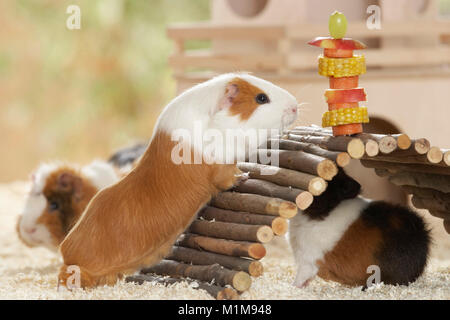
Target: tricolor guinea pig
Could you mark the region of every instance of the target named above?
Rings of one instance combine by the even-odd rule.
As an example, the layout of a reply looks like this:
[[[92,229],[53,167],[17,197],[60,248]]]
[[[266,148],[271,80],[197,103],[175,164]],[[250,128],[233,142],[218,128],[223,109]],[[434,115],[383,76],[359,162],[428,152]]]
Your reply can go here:
[[[401,285],[407,285],[417,279],[422,273],[426,265],[430,244],[430,237],[429,232],[422,218],[414,212],[402,206],[394,205],[381,201],[371,201],[358,196],[361,188],[359,183],[340,170],[337,176],[331,181],[323,194],[315,198],[314,203],[307,209],[301,212],[290,221],[289,232],[289,239],[297,267],[297,272],[294,284],[299,287],[304,287],[316,275],[326,280],[331,280],[346,285],[367,287],[367,281],[374,271],[368,266],[378,266],[380,273],[380,280],[386,284]]]
[[[88,165],[81,167],[73,164],[53,163],[42,164],[33,172],[31,189],[27,195],[25,206],[18,220],[17,227],[18,236],[27,246],[34,247],[42,246],[55,251],[64,238],[80,217],[91,198],[101,189],[118,181],[119,175],[114,167],[108,163],[96,160]]]
[[[293,122],[297,117],[298,102],[289,92],[265,80],[243,73],[228,73],[195,86],[179,95],[166,106],[158,119],[149,145],[136,167],[124,178],[117,183],[104,189],[95,195],[78,222],[61,244],[60,249],[64,262],[59,274],[59,288],[68,287],[67,279],[73,274],[67,270],[70,265],[79,266],[81,287],[92,287],[105,284],[113,284],[124,275],[155,264],[166,256],[176,239],[192,221],[199,210],[217,193],[232,187],[240,173],[235,164],[236,160],[224,163],[219,155],[224,147],[228,147],[226,140],[209,140],[207,147],[195,143],[195,137],[226,132],[231,133],[243,130],[272,129],[280,130]],[[182,158],[189,161],[179,161],[180,142],[174,136],[184,132],[182,140]],[[240,154],[248,146],[232,144],[232,148],[238,148],[236,154]],[[195,159],[202,159],[201,163],[196,163]]]

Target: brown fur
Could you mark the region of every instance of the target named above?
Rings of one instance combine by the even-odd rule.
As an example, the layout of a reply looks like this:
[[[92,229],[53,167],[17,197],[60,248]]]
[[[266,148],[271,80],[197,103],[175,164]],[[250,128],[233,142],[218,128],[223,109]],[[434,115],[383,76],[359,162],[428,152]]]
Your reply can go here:
[[[253,113],[259,106],[255,99],[257,95],[264,92],[260,89],[252,85],[246,81],[239,78],[235,78],[229,83],[236,85],[238,89],[238,93],[236,97],[234,97],[232,101],[232,105],[229,110],[232,116],[240,115],[240,120],[245,121],[249,119]]]
[[[118,183],[99,192],[89,204],[83,216],[61,244],[61,252],[65,261],[59,275],[59,283],[64,286],[69,275],[66,271],[67,266],[76,265],[80,267],[82,277],[81,282],[82,288],[105,284],[113,284],[125,274],[134,272],[144,266],[149,266],[156,263],[166,255],[177,238],[191,222],[200,208],[220,191],[230,188],[235,182],[235,174],[239,172],[235,165],[174,164],[171,159],[171,151],[176,143],[171,141],[169,133],[157,132],[145,154],[134,170]]]
[[[345,285],[353,286],[366,285],[367,278],[371,275],[367,273],[367,267],[371,265],[377,265],[379,264],[375,257],[375,253],[378,251],[382,244],[382,235],[379,228],[371,227],[366,226],[360,216],[348,229],[333,249],[325,255],[323,261],[318,261],[317,265],[319,268],[318,274],[321,278],[338,282]]]
[[[92,198],[99,190],[86,179],[81,177],[79,172],[71,168],[63,167],[54,172],[47,178],[43,193],[47,200],[47,206],[42,215],[38,218],[37,223],[45,225],[50,232],[56,246],[61,243],[66,235],[78,221],[87,205]],[[49,203],[55,200],[59,205],[59,209],[54,211],[49,211]],[[69,180],[67,185],[61,185],[60,178],[64,174]]]

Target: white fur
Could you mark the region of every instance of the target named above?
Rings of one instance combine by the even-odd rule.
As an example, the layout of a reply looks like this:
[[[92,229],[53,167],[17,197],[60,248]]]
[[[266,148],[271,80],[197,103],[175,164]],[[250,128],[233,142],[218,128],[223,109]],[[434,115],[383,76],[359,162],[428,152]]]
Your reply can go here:
[[[27,197],[20,221],[19,228],[20,235],[25,242],[31,246],[44,246],[52,250],[56,250],[57,248],[51,235],[46,226],[37,222],[39,218],[45,211],[47,207],[47,200],[44,195],[43,191],[46,185],[48,176],[62,167],[70,167],[80,171],[82,176],[87,179],[99,190],[111,185],[119,180],[119,178],[113,166],[108,163],[98,160],[96,160],[91,163],[78,169],[78,167],[60,162],[50,163],[45,163],[39,166],[37,170],[32,175],[32,185],[29,193]],[[26,232],[35,228],[33,233]]]
[[[357,198],[343,201],[333,210],[329,214],[324,220],[312,220],[305,213],[301,212],[290,220],[289,229],[289,238],[297,268],[297,272],[294,284],[299,287],[303,286],[318,273],[318,268],[316,262],[322,259],[326,253],[333,249],[350,225],[359,217],[361,212],[366,208],[370,201],[361,197]]]
[[[159,130],[172,134],[176,129],[185,129],[194,137],[194,125],[200,123],[202,130],[214,129],[220,131],[224,138],[226,130],[236,130],[275,129],[280,130],[292,123],[298,115],[291,112],[292,108],[297,108],[298,103],[294,96],[285,90],[269,82],[245,73],[227,73],[219,76],[191,88],[177,97],[168,104],[163,111],[154,130],[154,134]],[[228,108],[220,109],[218,105],[225,92],[226,85],[236,77],[240,78],[259,88],[268,95],[270,102],[259,106],[247,121],[241,121],[239,115],[232,116]],[[217,145],[211,148],[219,150],[230,147],[222,144],[215,141]],[[258,140],[258,144],[264,143],[267,137]],[[245,154],[247,150],[238,150],[237,154]],[[207,144],[203,144],[203,150],[210,148]],[[224,159],[215,159],[219,162]]]
[[[95,160],[88,165],[82,167],[81,171],[82,175],[90,181],[96,188],[100,190],[115,183],[119,180],[118,174],[116,172],[115,168],[110,164],[106,162],[99,160]]]

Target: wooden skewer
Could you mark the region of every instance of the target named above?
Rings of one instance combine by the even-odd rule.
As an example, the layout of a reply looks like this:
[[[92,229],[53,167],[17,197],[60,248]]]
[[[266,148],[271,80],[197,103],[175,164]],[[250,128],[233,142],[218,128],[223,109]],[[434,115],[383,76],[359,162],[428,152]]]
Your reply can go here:
[[[241,162],[236,165],[240,170],[249,174],[250,178],[260,179],[274,183],[278,185],[297,188],[295,189],[308,190],[313,195],[319,195],[324,192],[327,186],[327,182],[323,178],[289,169],[281,168],[273,166],[245,162]]]
[[[347,152],[343,152],[333,151],[323,149],[318,146],[308,143],[284,139],[269,139],[267,143],[269,149],[270,148],[275,149],[275,147],[283,150],[302,151],[320,156],[336,162],[340,167],[344,167],[348,165],[350,161],[350,157]]]
[[[301,151],[296,151],[268,149],[258,149],[258,162],[262,163],[261,155],[267,155],[267,157],[276,157],[279,162],[279,166],[286,168],[304,172],[321,177],[326,180],[331,180],[338,172],[337,168],[334,162],[323,157]]]
[[[216,207],[224,209],[228,209],[236,211],[243,211],[253,213],[265,214],[284,217],[289,219],[296,215],[298,211],[296,204],[278,198],[274,198],[253,194],[249,194],[234,192],[221,192],[212,200],[211,204]]]
[[[244,271],[255,277],[261,276],[263,272],[263,265],[258,261],[213,253],[204,251],[200,251],[183,247],[173,247],[172,251],[165,259],[178,261],[179,262],[190,263],[196,265],[209,265],[217,263],[226,268],[238,271]]]
[[[195,284],[195,286],[190,286],[194,289],[200,289],[204,290],[210,294],[214,298],[218,300],[239,300],[239,295],[234,289],[210,284],[193,280],[167,277],[157,276],[152,276],[148,274],[140,274],[138,275],[130,276],[126,278],[125,282],[133,282],[138,284],[142,284],[145,282],[154,282],[159,283],[165,285],[171,285],[176,283],[185,282],[191,284]]]
[[[182,246],[200,250],[205,250],[225,255],[240,257],[247,257],[259,260],[266,255],[266,250],[264,246],[259,243],[247,242],[213,238],[194,234],[187,233],[182,235],[180,239],[175,243],[179,246]]]
[[[224,268],[217,264],[204,266],[192,265],[169,260],[164,260],[152,267],[143,269],[142,273],[146,274],[149,273],[153,273],[161,275],[168,275],[172,277],[186,277],[210,283],[214,281],[215,284],[222,286],[230,285],[237,290],[242,292],[249,289],[252,281],[250,276],[248,273],[241,271],[235,271]]]
[[[264,243],[268,242],[273,239],[274,234],[271,228],[265,225],[251,225],[212,221],[200,220],[194,220],[188,230],[192,233],[213,237],[241,241],[252,241]]]
[[[271,227],[275,235],[284,235],[287,231],[288,227],[288,223],[286,219],[280,217],[249,213],[223,209],[207,206],[199,212],[198,216],[207,220],[213,220],[217,221],[243,224],[266,225]]]

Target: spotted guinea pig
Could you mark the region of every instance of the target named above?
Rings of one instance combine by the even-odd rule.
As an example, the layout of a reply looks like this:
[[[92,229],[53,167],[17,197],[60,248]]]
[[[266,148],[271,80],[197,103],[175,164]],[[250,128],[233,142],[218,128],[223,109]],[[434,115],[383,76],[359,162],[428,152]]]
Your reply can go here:
[[[81,167],[71,164],[53,163],[40,165],[32,175],[32,185],[27,197],[24,209],[18,220],[17,231],[20,239],[27,245],[31,247],[42,246],[55,251],[64,238],[78,220],[92,197],[100,190],[120,180],[120,174],[112,164],[97,160],[88,165]]]
[[[305,287],[311,279],[317,275],[323,279],[335,281],[345,285],[367,287],[367,280],[373,274],[372,267],[368,270],[369,266],[378,266],[380,273],[380,281],[386,284],[394,284],[407,285],[417,279],[422,273],[426,265],[430,246],[430,237],[429,232],[422,218],[416,213],[405,207],[394,205],[381,201],[371,201],[358,196],[361,188],[358,182],[351,178],[341,169],[336,177],[330,182],[326,191],[315,199],[314,203],[307,209],[301,212],[290,221],[289,232],[289,238],[297,267],[297,272],[294,284],[299,287]]]

